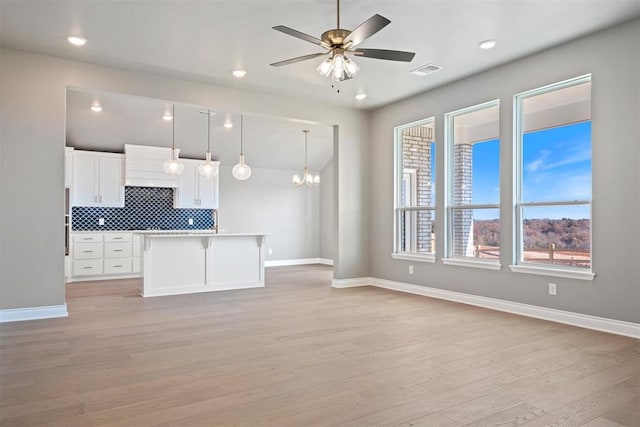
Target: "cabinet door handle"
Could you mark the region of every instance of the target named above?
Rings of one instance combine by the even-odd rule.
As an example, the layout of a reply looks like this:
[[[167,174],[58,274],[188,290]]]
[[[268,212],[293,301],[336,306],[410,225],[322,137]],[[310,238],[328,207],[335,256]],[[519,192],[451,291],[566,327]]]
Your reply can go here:
[[[112,267],[116,268],[120,268],[124,266],[122,265],[115,265]]]
[[[114,249],[114,252],[121,252],[124,250],[118,249]]]
[[[94,202],[96,202],[97,204],[98,200],[98,196],[94,196]]]
[[[83,238],[83,240],[93,240],[93,238],[85,238],[87,237]]]
[[[121,237],[113,237],[113,240],[120,240],[123,238]]]
[[[91,250],[87,250],[83,251],[83,253],[92,253],[95,251]]]
[[[102,197],[100,194],[99,199],[100,203],[102,203]]]
[[[83,267],[83,269],[93,269],[93,267],[85,266],[87,267]]]

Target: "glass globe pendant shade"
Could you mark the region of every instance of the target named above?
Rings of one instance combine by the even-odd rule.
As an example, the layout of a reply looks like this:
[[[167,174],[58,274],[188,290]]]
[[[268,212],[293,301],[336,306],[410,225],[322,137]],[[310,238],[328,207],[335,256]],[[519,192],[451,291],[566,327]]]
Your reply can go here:
[[[244,154],[240,154],[239,159],[239,163],[234,166],[232,170],[232,174],[235,179],[241,180],[245,180],[250,177],[252,172],[250,167],[245,163],[244,158]]]
[[[179,159],[178,154],[176,150],[172,148],[172,157],[163,163],[163,169],[165,174],[172,175],[180,175],[184,170],[184,165]]]
[[[200,175],[207,179],[217,176],[217,169],[214,165],[211,160],[211,152],[207,150],[205,162],[201,163],[198,168],[199,175]]]

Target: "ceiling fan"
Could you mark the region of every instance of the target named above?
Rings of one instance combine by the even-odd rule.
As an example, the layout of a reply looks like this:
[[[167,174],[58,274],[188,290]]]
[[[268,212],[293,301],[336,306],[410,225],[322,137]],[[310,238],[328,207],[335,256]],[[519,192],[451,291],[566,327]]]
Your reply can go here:
[[[273,66],[278,67],[316,58],[321,56],[330,55],[327,59],[318,66],[317,71],[325,77],[330,77],[337,82],[349,79],[355,76],[359,70],[358,66],[348,55],[405,62],[411,62],[416,53],[402,51],[378,49],[364,49],[355,47],[388,25],[391,21],[380,15],[376,14],[361,24],[353,31],[340,28],[340,0],[337,0],[337,28],[325,31],[319,39],[312,36],[282,25],[273,27],[275,30],[317,45],[325,49],[327,51],[297,57],[269,64]]]

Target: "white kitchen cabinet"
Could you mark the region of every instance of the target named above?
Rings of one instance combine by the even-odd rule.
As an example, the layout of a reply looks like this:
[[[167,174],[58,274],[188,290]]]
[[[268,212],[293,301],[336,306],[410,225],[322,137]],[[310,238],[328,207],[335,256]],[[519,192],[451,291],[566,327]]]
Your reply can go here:
[[[124,156],[120,154],[79,151],[75,150],[73,158],[73,178],[71,190],[72,206],[124,207],[124,187],[123,180]]]
[[[140,277],[140,236],[133,236],[132,232],[120,231],[107,231],[103,233],[97,232],[72,232],[71,261],[72,265],[70,269],[72,276],[69,280],[86,280],[86,276],[92,276],[90,280],[97,280],[130,277]]]
[[[184,171],[179,177],[178,187],[174,191],[174,208],[209,209],[218,209],[218,193],[219,181],[218,174],[219,162],[213,162],[216,170],[215,176],[208,179],[199,175],[198,168],[202,161],[198,160],[181,159],[184,165]]]
[[[70,147],[65,147],[65,188],[69,188],[73,181],[73,158],[74,148]]]

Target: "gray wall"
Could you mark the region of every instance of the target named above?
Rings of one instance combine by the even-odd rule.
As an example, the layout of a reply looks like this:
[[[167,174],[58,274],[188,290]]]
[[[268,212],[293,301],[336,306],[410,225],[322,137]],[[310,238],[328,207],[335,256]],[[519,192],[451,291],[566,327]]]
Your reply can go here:
[[[375,111],[371,121],[372,176],[371,213],[371,234],[376,237],[370,251],[371,275],[375,277],[462,292],[632,322],[640,322],[640,245],[639,150],[640,20],[583,38],[382,108]],[[393,249],[393,127],[432,116],[436,116],[437,163],[443,165],[443,117],[444,113],[497,98],[501,101],[501,197],[502,271],[494,271],[444,265],[439,260],[436,264],[414,263],[414,275],[408,275],[408,261],[391,260],[390,254]],[[513,94],[592,72],[593,211],[593,271],[597,274],[594,281],[585,281],[512,273],[507,266],[513,263],[512,224],[513,215],[512,202],[512,98]],[[444,210],[443,167],[438,167],[436,232],[442,237]],[[558,284],[558,296],[548,296],[547,285],[550,281]],[[443,255],[443,240],[439,237],[436,248],[438,259]]]
[[[319,188],[296,187],[292,184],[292,176],[301,171],[288,171],[252,168],[252,177],[245,181],[239,181],[233,178],[230,167],[223,166],[220,170],[220,194],[219,229],[228,232],[263,232],[270,233],[266,241],[266,260],[280,260],[310,258],[317,258],[319,254]],[[268,249],[272,249],[272,254],[268,255]],[[247,161],[249,165],[251,160],[248,156]]]
[[[335,244],[334,221],[333,217],[334,205],[333,201],[334,193],[334,161],[332,160],[320,171],[321,181],[319,199],[320,208],[319,217],[319,241],[320,245],[319,252],[319,257],[333,260],[335,255]]]
[[[2,216],[0,220],[0,309],[64,304],[63,170],[65,131],[65,93],[68,86],[149,97],[227,110],[312,121],[337,127],[339,144],[334,148],[334,156],[344,160],[337,163],[342,179],[335,194],[340,238],[334,274],[337,278],[368,276],[369,225],[365,215],[369,205],[368,170],[368,113],[312,102],[307,100],[221,87],[146,73],[106,67],[6,49],[0,49],[1,129],[1,175]],[[39,165],[37,174],[30,166]]]

